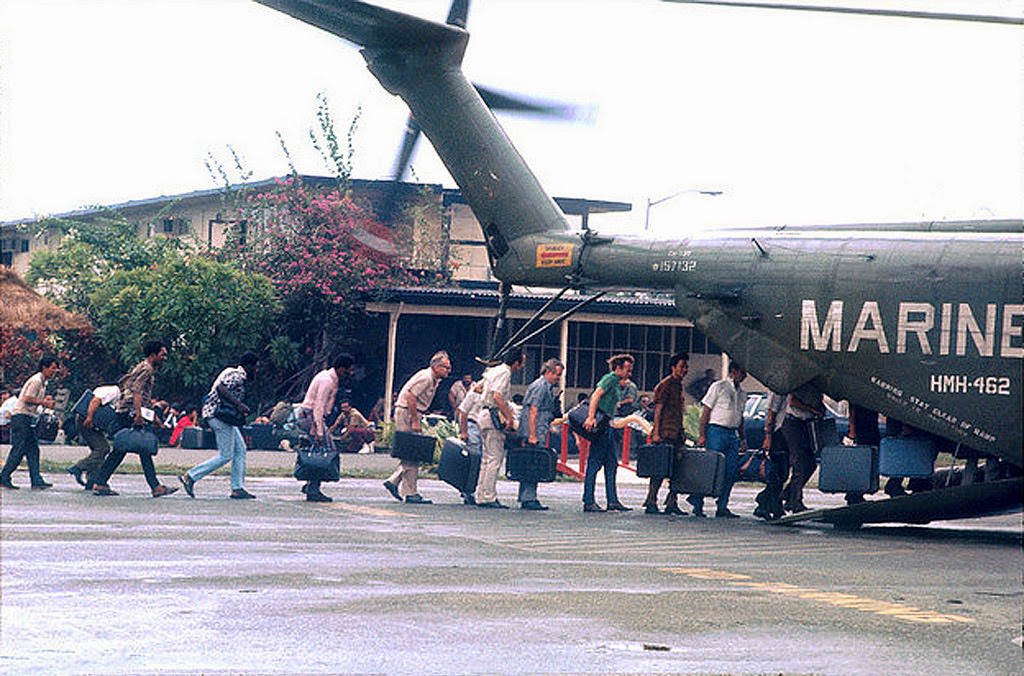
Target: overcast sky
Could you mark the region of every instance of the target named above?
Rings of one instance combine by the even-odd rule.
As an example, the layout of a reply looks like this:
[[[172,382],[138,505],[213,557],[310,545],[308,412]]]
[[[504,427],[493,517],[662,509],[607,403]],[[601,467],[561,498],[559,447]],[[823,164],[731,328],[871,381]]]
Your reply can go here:
[[[464,68],[473,80],[492,87],[594,106],[587,121],[573,123],[501,116],[502,124],[545,186],[554,195],[633,202],[632,222],[642,227],[646,201],[691,188],[722,190],[720,198],[683,194],[651,209],[652,228],[666,233],[711,225],[826,223],[1021,217],[1024,209],[1024,29],[1014,26],[689,6],[645,0],[475,0],[469,17],[470,44]],[[406,116],[405,104],[383,92],[354,48],[336,37],[246,0],[0,0],[0,220],[216,187],[203,164],[209,152],[230,163],[226,145],[236,148],[256,180],[288,172],[274,131],[281,131],[302,173],[326,174],[306,132],[314,124],[317,92],[325,92],[342,132],[359,109],[354,176],[384,178],[390,169]],[[1024,0],[933,0],[930,8],[961,7],[1024,16]],[[454,185],[428,144],[423,142],[413,164],[416,180]],[[448,0],[380,3],[443,21]]]

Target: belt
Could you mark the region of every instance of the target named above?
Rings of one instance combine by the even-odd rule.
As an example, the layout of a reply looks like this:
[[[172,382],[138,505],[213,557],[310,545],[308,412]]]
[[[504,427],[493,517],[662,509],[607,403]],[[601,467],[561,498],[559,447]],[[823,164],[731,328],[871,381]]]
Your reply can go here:
[[[716,427],[722,429],[733,431],[735,431],[739,428],[735,427],[729,427],[722,425],[711,423],[708,424],[709,427]]]

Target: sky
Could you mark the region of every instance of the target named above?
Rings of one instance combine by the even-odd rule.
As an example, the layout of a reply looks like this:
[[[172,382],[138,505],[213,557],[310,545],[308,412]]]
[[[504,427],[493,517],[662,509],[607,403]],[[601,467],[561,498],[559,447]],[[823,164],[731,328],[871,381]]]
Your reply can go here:
[[[552,195],[630,202],[631,215],[591,221],[596,229],[642,231],[647,202],[682,193],[650,208],[651,231],[676,234],[714,226],[821,224],[1022,217],[1024,207],[1024,29],[1017,26],[679,5],[647,0],[475,0],[469,15],[470,44],[463,67],[472,80],[490,87],[583,105],[589,113],[575,123],[500,115],[501,124]],[[353,176],[370,179],[388,176],[408,111],[400,100],[383,91],[351,44],[247,0],[0,0],[0,221],[217,187],[204,162],[211,154],[230,169],[232,146],[255,180],[289,172],[276,133],[281,133],[300,173],[329,173],[308,139],[320,93],[325,93],[340,132],[358,113]],[[1024,16],[1024,0],[932,0],[927,6]],[[428,143],[422,142],[412,164],[416,181],[455,186]],[[448,0],[384,1],[379,4],[443,21]],[[722,191],[716,198],[696,190]]]

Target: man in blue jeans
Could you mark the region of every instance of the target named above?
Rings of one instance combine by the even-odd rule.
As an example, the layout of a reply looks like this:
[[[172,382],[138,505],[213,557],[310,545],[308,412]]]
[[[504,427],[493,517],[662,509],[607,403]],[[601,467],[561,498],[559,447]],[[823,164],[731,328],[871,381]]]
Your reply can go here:
[[[700,421],[698,446],[725,454],[725,480],[721,495],[717,499],[716,518],[739,518],[727,508],[731,491],[737,475],[740,449],[747,450],[744,436],[743,413],[748,395],[740,386],[747,376],[746,371],[734,363],[730,363],[727,377],[712,384],[701,401],[702,409]],[[702,517],[704,496],[693,494],[687,500],[694,508],[694,516]]]
[[[630,354],[619,354],[611,357],[608,361],[610,371],[599,380],[589,402],[588,415],[583,425],[588,432],[598,431],[592,440],[586,466],[583,497],[583,512],[605,512],[595,501],[595,488],[597,472],[604,468],[607,511],[630,511],[617,498],[616,479],[618,458],[615,451],[612,432],[609,423],[614,414],[621,397],[621,383],[629,379],[635,360]],[[604,420],[598,424],[599,410]]]

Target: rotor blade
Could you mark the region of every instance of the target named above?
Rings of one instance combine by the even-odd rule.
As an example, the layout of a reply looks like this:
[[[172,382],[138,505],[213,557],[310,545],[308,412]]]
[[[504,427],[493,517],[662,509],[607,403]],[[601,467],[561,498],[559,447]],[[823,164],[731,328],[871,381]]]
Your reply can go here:
[[[511,111],[569,120],[579,119],[586,116],[589,106],[579,106],[562,102],[529,98],[521,95],[500,91],[474,83],[474,87],[490,109],[497,111]]]
[[[470,0],[452,0],[446,22],[447,24],[456,26],[465,30],[467,23]]]
[[[414,117],[410,114],[407,119],[406,125],[403,136],[401,147],[392,170],[392,179],[395,181],[401,181],[405,174],[421,134],[420,128]]]
[[[1024,25],[1024,18],[994,15],[985,15],[961,13],[908,10],[815,5],[807,5],[795,3],[782,3],[747,1],[717,0],[662,0],[682,4],[695,4],[747,8],[776,9],[881,16],[989,23]]]

